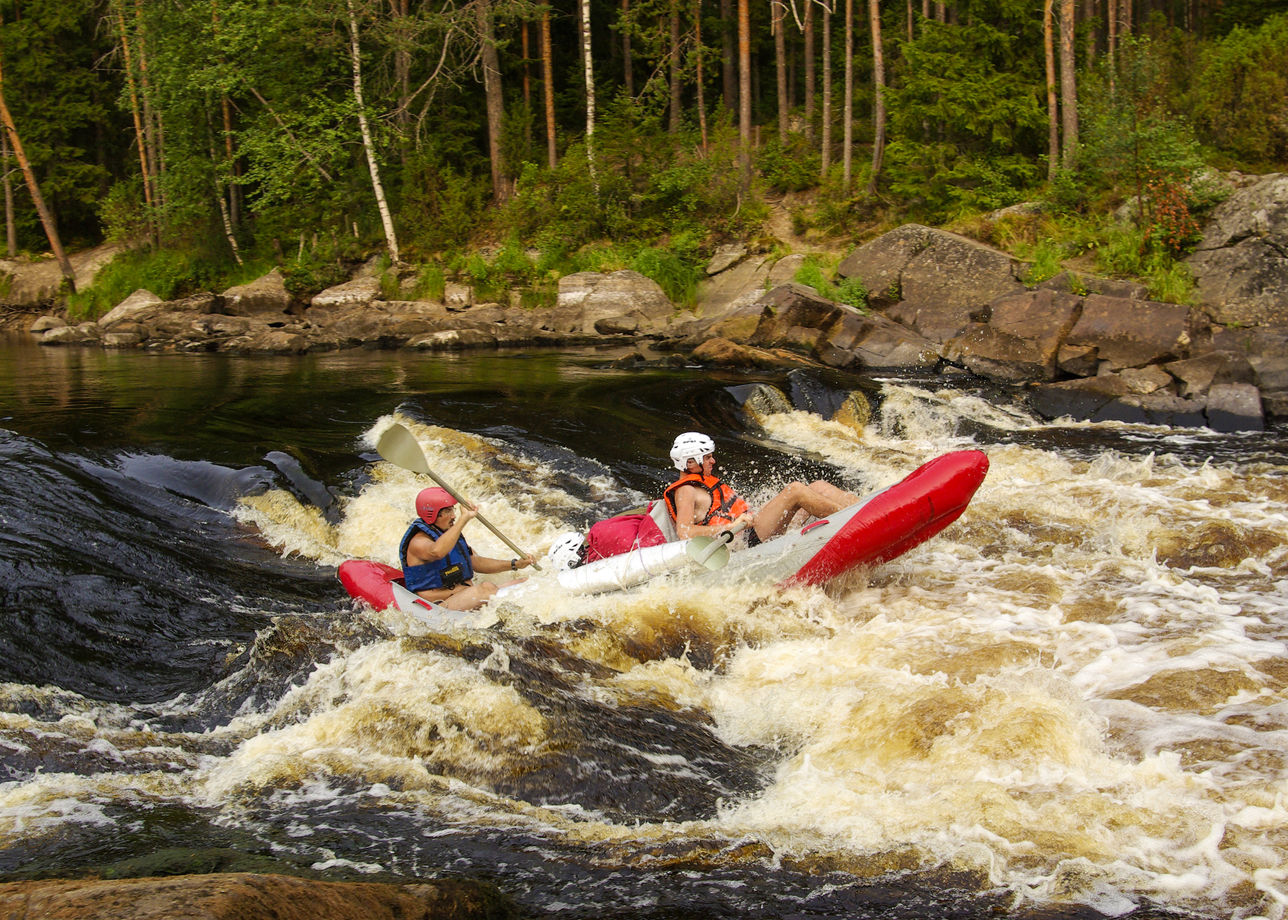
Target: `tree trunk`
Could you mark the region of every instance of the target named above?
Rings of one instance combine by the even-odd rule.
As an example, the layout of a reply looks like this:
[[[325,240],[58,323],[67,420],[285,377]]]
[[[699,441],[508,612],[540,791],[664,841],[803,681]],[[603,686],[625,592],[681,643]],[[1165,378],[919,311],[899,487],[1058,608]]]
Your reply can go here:
[[[722,27],[722,81],[724,104],[729,113],[741,110],[738,100],[739,77],[738,66],[737,25],[732,0],[720,0],[720,12]]]
[[[1076,77],[1074,51],[1075,43],[1075,29],[1074,0],[1060,0],[1061,19],[1060,23],[1061,55],[1060,69],[1061,77],[1061,104],[1063,139],[1062,167],[1067,170],[1074,170],[1076,166],[1079,133],[1078,122]]]
[[[214,184],[224,232],[235,261],[239,265],[244,264],[241,257],[228,202],[225,197],[225,187],[219,173],[212,114],[207,110],[207,124],[210,156],[212,163],[215,167],[214,176]]]
[[[475,10],[479,36],[487,117],[489,150],[493,195],[496,202],[505,202],[510,196],[511,184],[504,160],[502,140],[504,109],[499,62],[494,34],[490,0],[475,0]]]
[[[9,258],[14,258],[17,254],[17,247],[16,224],[10,166],[10,151],[7,131],[0,131],[0,178],[2,178],[5,210],[6,245],[6,253]]]
[[[750,23],[750,0],[738,0],[738,42],[740,161],[741,185],[743,192],[750,190],[751,180],[752,129],[751,118],[752,107],[751,84]]]
[[[807,142],[811,147],[814,142],[815,89],[816,77],[814,51],[815,41],[814,14],[815,0],[805,0],[803,31],[804,51],[804,111],[805,133]]]
[[[1054,179],[1059,168],[1060,160],[1059,133],[1059,116],[1057,108],[1057,90],[1056,86],[1053,15],[1054,0],[1044,0],[1043,21],[1044,50],[1048,114],[1049,141],[1048,146],[1048,179]]]
[[[13,154],[24,177],[32,200],[47,237],[52,253],[57,261],[70,293],[75,293],[75,274],[70,262],[62,246],[55,221],[44,200],[34,174],[26,157],[18,132],[6,103],[3,90],[3,74],[0,70],[0,123],[7,134]]]
[[[669,19],[669,38],[670,50],[669,73],[669,117],[668,130],[673,136],[680,131],[682,96],[680,49],[681,38],[679,0],[670,0]]]
[[[875,195],[883,163],[884,149],[886,141],[885,78],[883,48],[879,0],[868,0],[871,36],[873,49],[874,118],[874,134],[871,175],[866,190],[868,195]]]
[[[820,176],[822,181],[826,180],[830,167],[832,115],[831,56],[832,37],[831,32],[832,7],[823,5],[823,16],[821,76],[821,167]]]
[[[708,127],[707,123],[703,84],[704,78],[704,55],[701,26],[702,6],[702,0],[694,0],[693,12],[696,58],[696,101],[698,112],[702,151],[705,157],[708,151]]]
[[[789,105],[787,86],[787,66],[784,21],[784,0],[771,0],[771,20],[775,51],[778,136],[780,147],[785,147],[787,142],[789,115]]]
[[[622,22],[627,26],[622,31],[623,74],[626,95],[630,98],[634,99],[633,59],[630,24],[630,0],[621,0]],[[545,15],[547,23],[549,14],[547,6]]]
[[[588,168],[593,184],[597,187],[593,138],[595,123],[595,91],[591,36],[590,0],[579,0],[580,22],[586,93],[586,144]]]
[[[530,149],[532,141],[531,69],[530,23],[525,20],[520,23],[522,63],[522,84],[523,102],[525,115],[524,122],[524,129],[525,151]]]
[[[361,133],[377,205],[387,243],[387,248],[392,263],[396,264],[400,262],[399,248],[394,225],[381,180],[372,137],[365,110],[362,87],[359,35],[357,16],[353,0],[346,0],[350,34],[350,50],[353,79],[353,89]]]
[[[125,16],[123,0],[116,0],[114,6],[121,43],[122,55],[140,165],[145,204],[148,211],[147,223],[149,236],[153,246],[158,243],[154,220],[151,170],[148,161],[148,146],[145,140],[141,107],[136,84],[130,44]]]
[[[1117,0],[1106,0],[1107,10],[1106,18],[1107,30],[1107,55],[1109,79],[1109,88],[1112,96],[1116,91],[1118,21]]]
[[[541,23],[541,52],[544,89],[545,119],[548,161],[549,169],[555,169],[557,164],[557,153],[555,123],[555,107],[553,87],[553,67],[549,7],[544,7]]]
[[[151,84],[149,79],[146,46],[143,33],[143,7],[142,0],[135,0],[135,21],[138,32],[137,43],[137,63],[142,103],[143,131],[147,151],[146,162],[149,170],[145,175],[145,180],[150,186],[150,198],[154,206],[160,208],[163,204],[160,188],[160,177],[163,170],[160,161],[160,124],[159,115],[153,106]],[[160,233],[161,227],[156,230]]]
[[[843,185],[847,193],[851,187],[853,154],[852,147],[853,135],[853,0],[845,0],[844,47],[843,137]]]

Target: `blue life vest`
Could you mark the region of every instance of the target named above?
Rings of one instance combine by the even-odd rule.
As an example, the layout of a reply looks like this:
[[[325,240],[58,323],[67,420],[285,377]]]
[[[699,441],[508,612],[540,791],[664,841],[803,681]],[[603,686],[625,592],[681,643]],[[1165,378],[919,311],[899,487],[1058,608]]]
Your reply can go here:
[[[463,537],[459,539],[448,555],[440,559],[412,566],[406,565],[408,545],[418,530],[436,541],[444,532],[418,519],[412,522],[400,543],[399,559],[402,564],[405,586],[413,592],[430,589],[453,588],[471,580],[474,574],[471,563],[472,552]]]

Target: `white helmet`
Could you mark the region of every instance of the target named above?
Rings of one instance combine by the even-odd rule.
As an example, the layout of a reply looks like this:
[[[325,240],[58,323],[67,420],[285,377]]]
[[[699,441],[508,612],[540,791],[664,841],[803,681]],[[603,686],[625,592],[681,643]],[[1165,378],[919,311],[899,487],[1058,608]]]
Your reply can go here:
[[[581,561],[580,552],[583,541],[582,535],[575,531],[561,534],[553,542],[548,552],[548,558],[553,569],[557,571],[569,570],[577,566]]]
[[[715,445],[713,440],[704,434],[697,432],[687,432],[681,434],[675,439],[670,454],[675,466],[678,470],[685,471],[689,460],[693,460],[700,465],[704,456],[715,452]]]

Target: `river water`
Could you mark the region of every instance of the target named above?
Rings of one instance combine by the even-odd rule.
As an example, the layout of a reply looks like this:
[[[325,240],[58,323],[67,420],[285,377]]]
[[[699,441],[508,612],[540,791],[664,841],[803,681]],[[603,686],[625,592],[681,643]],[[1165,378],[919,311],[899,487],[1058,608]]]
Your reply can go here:
[[[0,872],[4,877],[259,867],[373,879],[462,876],[494,879],[530,916],[650,918],[1065,917],[1284,917],[1288,894],[1288,441],[1283,429],[1250,435],[1036,420],[1006,394],[955,381],[613,368],[610,353],[439,356],[364,351],[290,359],[41,349],[16,339],[0,346],[0,598]],[[882,488],[950,448],[984,449],[992,467],[973,504],[952,528],[900,560],[826,590],[665,584],[624,596],[570,598],[542,591],[502,604],[498,627],[443,635],[351,603],[334,572],[350,556],[392,561],[421,479],[379,460],[373,437],[394,419],[415,432],[432,466],[527,548],[656,495],[669,477],[666,450],[678,431],[699,428],[716,437],[722,471],[753,497],[793,477],[826,477],[861,492]],[[799,409],[749,420],[738,399],[754,381],[778,386],[798,405],[831,404],[850,387],[870,393],[878,411],[862,433]],[[468,534],[479,553],[513,555],[476,523]]]

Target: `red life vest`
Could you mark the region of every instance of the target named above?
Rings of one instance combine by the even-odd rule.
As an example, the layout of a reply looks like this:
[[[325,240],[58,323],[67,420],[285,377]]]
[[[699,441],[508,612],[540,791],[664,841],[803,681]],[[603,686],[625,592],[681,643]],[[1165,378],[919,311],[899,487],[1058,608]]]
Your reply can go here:
[[[687,473],[665,490],[664,499],[672,519],[679,523],[675,496],[680,488],[686,486],[694,486],[707,492],[711,498],[710,510],[698,525],[721,524],[730,524],[742,514],[750,510],[749,506],[727,483],[715,476],[704,476],[692,473]]]

